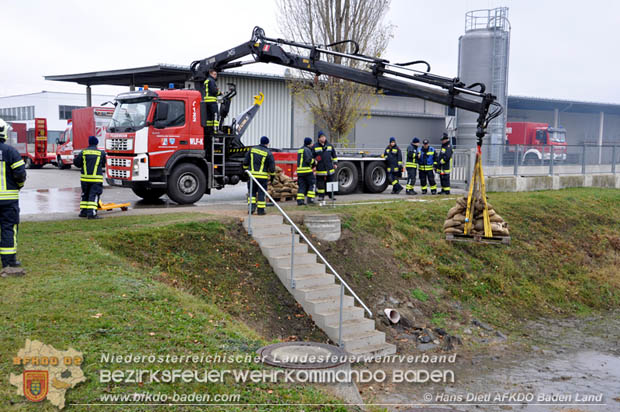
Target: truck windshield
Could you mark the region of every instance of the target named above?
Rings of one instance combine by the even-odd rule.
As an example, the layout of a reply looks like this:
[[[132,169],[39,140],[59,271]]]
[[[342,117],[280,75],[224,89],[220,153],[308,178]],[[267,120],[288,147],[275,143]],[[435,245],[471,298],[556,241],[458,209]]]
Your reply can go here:
[[[153,101],[149,100],[148,101],[138,102],[126,102],[120,101],[115,110],[108,128],[111,132],[121,132],[136,131],[144,127]]]
[[[566,140],[565,133],[566,135],[565,131],[561,130],[554,130],[550,129],[549,131],[549,135],[552,142],[559,143],[564,143]]]

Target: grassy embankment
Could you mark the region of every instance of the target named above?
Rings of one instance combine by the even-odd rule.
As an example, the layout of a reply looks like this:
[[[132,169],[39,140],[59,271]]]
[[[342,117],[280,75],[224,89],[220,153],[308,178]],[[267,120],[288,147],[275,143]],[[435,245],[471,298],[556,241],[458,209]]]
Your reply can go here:
[[[70,347],[82,352],[86,359],[82,367],[88,380],[66,393],[68,410],[98,410],[102,407],[75,406],[70,403],[98,403],[100,395],[140,392],[232,394],[241,394],[240,403],[325,403],[331,400],[313,387],[277,384],[237,384],[229,382],[219,384],[111,384],[98,382],[99,369],[211,368],[212,365],[103,364],[100,360],[102,353],[175,355],[224,353],[231,354],[251,353],[276,334],[274,321],[264,321],[263,317],[276,318],[278,309],[287,316],[298,314],[306,334],[313,334],[310,321],[302,316],[291,299],[278,289],[277,280],[266,284],[284,296],[258,308],[247,307],[260,299],[242,301],[237,290],[249,288],[265,293],[257,284],[271,274],[262,255],[257,261],[249,255],[259,253],[257,246],[248,243],[235,248],[224,224],[216,222],[177,224],[173,222],[204,220],[204,216],[178,214],[109,219],[97,222],[76,221],[21,224],[19,255],[29,273],[26,277],[0,279],[0,396],[0,410],[27,411],[34,405],[15,393],[16,389],[8,383],[9,373],[22,373],[22,368],[11,365],[11,361],[27,338],[39,340],[60,350]],[[189,255],[197,251],[183,240],[192,239],[205,253],[198,256],[202,263],[195,266],[196,271],[192,278],[230,278],[225,288],[205,281],[185,289],[187,279],[153,259],[144,265],[136,265],[100,245],[113,245],[134,254],[164,253],[173,265],[193,260]],[[135,250],[127,234],[129,230],[135,235],[137,244],[143,240],[153,246],[148,250]],[[223,364],[214,368],[255,369],[262,367],[254,364]],[[255,406],[249,410],[297,410],[297,407]],[[57,410],[48,402],[43,402],[37,410]],[[149,406],[132,406],[131,411],[152,410]],[[333,407],[310,407],[306,410],[337,410]],[[241,319],[259,318],[248,327]],[[195,410],[195,407],[173,407],[174,410]],[[167,235],[174,243],[159,242]],[[264,328],[263,336],[250,327]],[[243,407],[233,407],[226,410],[248,410]]]

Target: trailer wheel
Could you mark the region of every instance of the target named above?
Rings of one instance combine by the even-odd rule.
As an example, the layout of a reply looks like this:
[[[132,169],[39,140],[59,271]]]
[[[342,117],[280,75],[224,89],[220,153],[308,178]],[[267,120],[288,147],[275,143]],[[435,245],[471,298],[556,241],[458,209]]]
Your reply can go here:
[[[339,162],[338,165],[337,182],[338,180],[338,194],[343,195],[352,193],[356,190],[358,183],[358,171],[354,164],[350,162]]]
[[[132,186],[132,190],[136,195],[142,199],[147,202],[154,202],[158,200],[162,196],[166,193],[166,190],[162,188],[153,188],[146,186],[140,185]]]
[[[24,160],[25,164],[25,168],[28,169],[32,169],[33,167],[33,163],[30,157],[25,157]]]
[[[385,167],[385,163],[380,161],[374,161],[366,166],[364,181],[366,190],[371,193],[379,193],[384,192],[388,185],[387,176],[387,172]]]
[[[206,178],[202,170],[196,165],[189,163],[182,163],[174,168],[169,178],[167,193],[171,200],[180,204],[192,204],[198,201],[205,194],[206,186]]]

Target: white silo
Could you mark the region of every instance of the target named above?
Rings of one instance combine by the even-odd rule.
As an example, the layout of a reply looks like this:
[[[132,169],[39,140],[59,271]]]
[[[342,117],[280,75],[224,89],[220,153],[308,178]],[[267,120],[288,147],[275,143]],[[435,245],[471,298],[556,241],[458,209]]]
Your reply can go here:
[[[459,37],[459,61],[458,74],[460,79],[468,85],[478,82],[485,83],[487,92],[497,96],[497,100],[504,109],[503,113],[489,124],[484,142],[500,144],[505,142],[505,127],[507,115],[507,93],[509,58],[510,34],[510,25],[507,6],[493,9],[478,10],[466,12],[465,27],[465,34]],[[459,147],[474,147],[477,140],[476,136],[477,114],[457,109],[457,143]],[[494,163],[500,159],[499,152],[499,146],[495,150],[487,151],[487,161]]]

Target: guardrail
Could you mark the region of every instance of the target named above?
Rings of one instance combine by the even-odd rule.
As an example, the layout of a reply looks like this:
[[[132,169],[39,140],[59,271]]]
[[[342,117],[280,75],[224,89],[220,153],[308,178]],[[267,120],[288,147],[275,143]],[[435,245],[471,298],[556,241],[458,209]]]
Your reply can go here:
[[[269,199],[291,226],[291,264],[290,283],[291,289],[295,289],[294,274],[294,255],[295,235],[297,232],[331,272],[339,281],[341,286],[340,291],[339,333],[339,346],[342,347],[342,316],[344,296],[344,289],[346,288],[356,301],[363,307],[370,317],[373,317],[373,313],[355,293],[310,241],[286,213],[265,189],[259,183],[249,170],[245,170],[250,178],[249,192],[249,196],[252,197],[253,185],[256,184],[258,188],[264,192],[265,196]],[[252,214],[252,205],[249,201],[248,206],[248,234],[252,234],[251,224]]]

